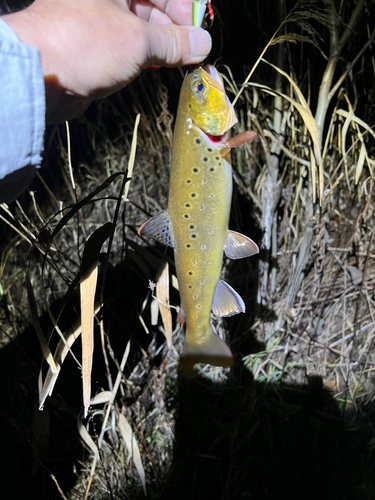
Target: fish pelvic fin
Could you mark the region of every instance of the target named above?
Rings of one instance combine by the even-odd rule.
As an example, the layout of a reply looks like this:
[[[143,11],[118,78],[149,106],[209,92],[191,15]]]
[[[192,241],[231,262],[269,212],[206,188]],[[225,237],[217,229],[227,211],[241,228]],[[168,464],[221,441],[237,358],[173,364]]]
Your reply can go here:
[[[157,214],[147,221],[139,228],[138,233],[141,236],[148,236],[153,238],[157,241],[170,247],[175,248],[175,242],[172,228],[170,215],[168,209],[165,209]]]
[[[206,332],[202,337],[204,341],[199,343],[188,341],[189,335],[186,336],[183,351],[180,360],[180,374],[186,378],[190,378],[194,372],[194,364],[201,363],[210,364],[216,366],[228,367],[232,366],[234,362],[232,353],[230,349],[227,345],[221,338],[217,336],[212,326],[208,324]]]
[[[256,243],[252,240],[246,236],[237,232],[233,231],[228,231],[226,242],[224,247],[224,251],[227,257],[233,259],[238,259],[251,256],[259,253],[259,249]]]
[[[244,302],[240,295],[228,284],[222,280],[219,280],[216,287],[213,299],[212,306],[212,311],[216,316],[223,317],[229,317],[235,315],[239,313],[244,313],[246,309]]]

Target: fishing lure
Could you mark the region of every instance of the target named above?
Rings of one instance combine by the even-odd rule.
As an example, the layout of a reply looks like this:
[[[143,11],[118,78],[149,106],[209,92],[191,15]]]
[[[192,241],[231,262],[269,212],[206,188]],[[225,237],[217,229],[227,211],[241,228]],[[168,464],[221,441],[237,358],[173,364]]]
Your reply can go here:
[[[210,25],[206,27],[211,29],[213,22],[214,18],[214,14],[211,3],[211,0],[195,0],[192,4],[192,16],[193,26],[200,27],[203,25],[203,21],[207,8],[210,21]]]

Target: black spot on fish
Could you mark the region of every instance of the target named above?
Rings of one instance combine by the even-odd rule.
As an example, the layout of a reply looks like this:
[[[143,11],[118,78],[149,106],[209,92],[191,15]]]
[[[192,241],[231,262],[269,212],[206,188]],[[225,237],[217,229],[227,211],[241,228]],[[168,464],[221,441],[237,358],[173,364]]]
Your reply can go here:
[[[214,158],[218,161],[220,158],[217,156]]]
[[[208,158],[207,157],[203,157],[203,161],[206,162],[208,161]]]
[[[191,218],[190,217],[188,214],[184,214],[184,218],[187,219]]]
[[[195,141],[195,143],[199,145],[200,143],[201,145],[201,140],[198,138],[196,138]]]
[[[212,152],[212,148],[208,148],[207,150],[208,152]]]
[[[213,172],[214,170],[213,166],[212,168],[211,166],[210,171]]]
[[[199,171],[198,168],[193,168],[193,172],[196,173],[200,172]]]
[[[191,245],[190,244],[186,244],[187,249],[188,248],[191,248]]]
[[[193,272],[191,271],[188,272],[189,275],[193,275]]]
[[[188,203],[186,203],[185,206],[186,208],[190,208],[192,206]]]
[[[196,234],[192,234],[191,237],[191,238],[195,238],[194,239],[198,236]]]
[[[196,193],[193,193],[190,195],[193,199],[196,195]]]
[[[191,225],[190,224],[189,229],[193,230],[191,229],[194,229],[194,225]]]
[[[191,183],[191,180],[189,179],[188,178],[187,183]]]

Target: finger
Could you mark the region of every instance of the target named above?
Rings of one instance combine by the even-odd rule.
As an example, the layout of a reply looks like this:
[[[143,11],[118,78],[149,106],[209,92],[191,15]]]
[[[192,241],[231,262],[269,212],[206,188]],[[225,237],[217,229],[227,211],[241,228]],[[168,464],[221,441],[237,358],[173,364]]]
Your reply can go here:
[[[131,4],[131,11],[143,20],[153,24],[168,24],[172,22],[179,25],[192,25],[192,0],[134,0]]]
[[[148,57],[145,65],[142,70],[151,65],[157,65],[171,67],[191,64],[195,64],[202,61],[209,53],[211,49],[212,43],[209,33],[201,29],[171,25],[166,25],[160,26],[149,25],[148,34]]]

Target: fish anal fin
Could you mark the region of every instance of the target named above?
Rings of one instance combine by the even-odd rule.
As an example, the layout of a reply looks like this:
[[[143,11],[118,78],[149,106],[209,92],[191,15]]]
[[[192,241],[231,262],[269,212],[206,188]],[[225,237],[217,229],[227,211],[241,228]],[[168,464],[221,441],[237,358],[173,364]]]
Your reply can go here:
[[[259,253],[259,249],[256,243],[246,236],[237,232],[233,231],[228,231],[226,242],[224,247],[224,251],[227,257],[233,259],[238,259],[251,256]]]
[[[185,340],[183,352],[180,359],[180,374],[185,377],[189,378],[191,376],[195,364],[200,363],[210,364],[216,366],[228,367],[232,366],[234,362],[232,352],[226,343],[219,337],[215,333],[211,325],[208,325],[206,332],[201,338],[199,342],[195,342],[189,341],[189,333],[188,331]]]
[[[212,311],[216,316],[223,317],[229,317],[240,313],[244,313],[246,309],[243,299],[241,297],[232,287],[222,280],[219,280],[216,287],[212,304]]]
[[[147,221],[139,228],[138,233],[141,236],[148,236],[153,238],[157,241],[170,247],[175,248],[175,243],[171,224],[171,220],[170,215],[168,209],[165,209],[157,214]]]

